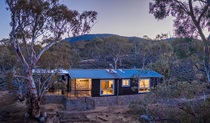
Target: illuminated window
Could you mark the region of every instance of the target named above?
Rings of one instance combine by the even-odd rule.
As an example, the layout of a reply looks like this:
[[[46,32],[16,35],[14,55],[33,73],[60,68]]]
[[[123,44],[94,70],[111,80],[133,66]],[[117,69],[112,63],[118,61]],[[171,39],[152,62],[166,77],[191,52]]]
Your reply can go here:
[[[123,79],[122,82],[122,87],[130,87],[130,80],[128,79]]]
[[[149,92],[150,84],[150,80],[148,79],[140,79],[139,82],[139,93],[145,92]]]
[[[114,95],[114,84],[113,80],[101,80],[100,85],[100,90],[101,90],[100,94],[103,95]]]
[[[91,85],[92,87],[91,83],[92,85],[91,79],[76,79],[75,87],[74,88],[76,92],[77,96],[91,96]]]

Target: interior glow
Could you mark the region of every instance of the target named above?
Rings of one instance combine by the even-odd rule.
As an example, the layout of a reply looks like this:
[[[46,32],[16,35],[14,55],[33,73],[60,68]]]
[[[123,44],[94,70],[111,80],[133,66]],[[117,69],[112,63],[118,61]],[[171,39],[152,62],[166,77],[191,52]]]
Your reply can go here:
[[[114,93],[114,84],[113,80],[101,80],[100,86],[101,94],[102,95],[113,95]]]
[[[130,82],[129,79],[123,79],[122,82],[122,87],[126,87],[130,86]]]
[[[139,92],[139,93],[144,92],[149,92],[150,83],[149,79],[140,79],[139,82],[139,90],[138,88]]]

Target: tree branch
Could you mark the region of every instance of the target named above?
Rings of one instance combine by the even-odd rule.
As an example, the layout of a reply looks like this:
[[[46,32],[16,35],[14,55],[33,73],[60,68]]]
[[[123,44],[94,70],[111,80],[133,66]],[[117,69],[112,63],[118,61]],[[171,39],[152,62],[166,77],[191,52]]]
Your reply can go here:
[[[210,4],[210,3],[208,3],[208,0],[206,1],[202,0],[198,0],[201,2],[206,3],[204,4]]]
[[[20,47],[19,43],[17,43],[16,50],[17,51],[15,51],[17,55],[21,60],[27,67],[29,66],[24,56],[23,55],[21,50]],[[15,48],[14,45],[13,47]]]
[[[191,13],[189,11],[183,3],[177,0],[174,1],[177,2],[182,9],[183,7],[183,9],[187,14]]]
[[[198,23],[200,24],[201,19],[207,11],[209,6],[207,5],[206,5],[203,10],[198,19]]]
[[[21,79],[28,80],[28,78],[24,76],[18,75],[12,75],[16,78],[20,78]]]
[[[207,39],[206,39],[204,34],[200,26],[198,21],[197,21],[193,11],[192,0],[189,0],[189,2],[190,14],[189,14],[192,20],[197,28],[198,31],[200,35],[202,40],[204,41],[202,42],[207,42]]]
[[[38,61],[44,52],[54,45],[56,42],[57,41],[54,41],[52,42],[43,48],[38,55],[35,60],[34,60],[32,64],[35,65]]]
[[[50,75],[43,83],[41,89],[42,90],[44,89],[46,82],[47,84],[46,88],[49,84],[49,82],[53,77],[56,73],[54,73]]]

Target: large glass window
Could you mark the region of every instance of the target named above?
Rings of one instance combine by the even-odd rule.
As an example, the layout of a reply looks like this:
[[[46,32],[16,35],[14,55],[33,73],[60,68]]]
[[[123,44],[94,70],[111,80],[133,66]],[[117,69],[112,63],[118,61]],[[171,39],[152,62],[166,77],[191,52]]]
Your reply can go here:
[[[76,86],[75,84],[76,88],[75,86],[76,95],[79,96],[91,96],[91,85],[92,87],[91,83],[92,85],[91,79],[76,79]]]
[[[123,79],[122,82],[122,87],[130,87],[130,80],[128,79]]]
[[[150,80],[148,79],[140,79],[139,82],[139,93],[145,92],[149,92],[150,84]]]
[[[103,95],[114,95],[114,81],[112,80],[101,80],[100,85],[100,92],[101,90],[100,94]]]

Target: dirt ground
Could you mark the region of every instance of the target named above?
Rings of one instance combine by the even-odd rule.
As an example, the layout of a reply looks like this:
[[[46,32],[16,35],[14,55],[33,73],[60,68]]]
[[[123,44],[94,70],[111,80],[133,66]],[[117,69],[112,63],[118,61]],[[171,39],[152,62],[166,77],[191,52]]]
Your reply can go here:
[[[93,110],[83,111],[66,111],[63,106],[62,104],[47,104],[41,106],[41,111],[47,113],[47,119],[46,123],[139,123],[138,119],[138,116],[129,113],[129,110],[128,105],[124,106],[115,106],[97,107]],[[24,101],[22,102],[18,101],[17,95],[15,95],[7,91],[0,91],[0,123],[25,123],[23,122],[32,123],[37,123],[37,121],[32,120],[27,122],[24,118],[25,112],[26,111],[25,107],[25,103]]]
[[[88,123],[139,123],[139,122],[136,115],[133,115],[129,113],[129,109],[128,106],[112,106],[100,107],[96,107],[96,109],[87,111],[71,111],[73,112],[62,110],[62,105],[56,104],[48,104],[43,106],[48,115],[48,118],[47,123]]]

